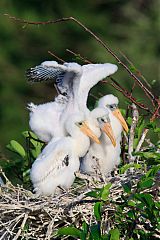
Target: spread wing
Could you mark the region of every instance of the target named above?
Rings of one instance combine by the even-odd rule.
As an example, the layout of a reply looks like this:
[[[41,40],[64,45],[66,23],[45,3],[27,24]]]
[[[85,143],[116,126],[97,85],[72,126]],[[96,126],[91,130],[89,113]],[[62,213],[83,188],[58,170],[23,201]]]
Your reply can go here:
[[[38,82],[49,81],[54,82],[59,92],[64,95],[70,95],[73,90],[73,80],[76,78],[80,78],[82,73],[82,66],[76,63],[64,63],[63,65],[59,64],[55,61],[46,61],[33,68],[28,69],[26,72],[26,76],[29,82]]]
[[[79,101],[82,108],[82,110],[85,105],[86,107],[89,92],[93,86],[94,86],[100,81],[106,77],[116,72],[118,68],[115,64],[105,63],[103,64],[90,64],[84,65],[82,66],[83,72],[83,74],[80,80],[79,86],[77,89],[77,93],[76,91],[75,95],[79,96]]]

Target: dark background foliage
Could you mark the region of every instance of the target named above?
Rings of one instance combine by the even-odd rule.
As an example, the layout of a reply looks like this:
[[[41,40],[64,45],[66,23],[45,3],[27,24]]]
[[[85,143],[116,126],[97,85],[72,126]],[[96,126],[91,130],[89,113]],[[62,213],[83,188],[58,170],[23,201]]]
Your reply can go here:
[[[144,75],[150,84],[153,84],[153,91],[159,96],[160,83],[158,81],[158,65],[159,49],[158,40],[160,17],[158,13],[159,5],[158,0],[138,0],[134,1],[128,0],[96,0],[66,1],[50,0],[46,1],[38,0],[0,0],[0,60],[1,72],[0,76],[1,80],[1,135],[2,151],[5,152],[5,145],[12,139],[22,140],[20,132],[29,128],[28,123],[28,112],[26,108],[28,102],[41,103],[51,101],[54,97],[55,91],[51,84],[41,84],[29,85],[25,78],[25,70],[30,67],[37,65],[45,60],[55,60],[52,56],[48,54],[48,50],[55,52],[55,53],[66,61],[74,61],[74,57],[65,51],[68,48],[86,57],[94,62],[109,62],[116,63],[115,59],[106,52],[99,44],[77,25],[72,22],[67,22],[54,25],[37,26],[25,25],[14,22],[3,15],[5,13],[28,20],[37,21],[41,21],[54,20],[63,17],[74,16],[91,29],[106,42],[119,54],[119,49],[121,49]],[[118,71],[114,77],[129,90],[133,83],[131,79],[120,66]],[[106,94],[112,91],[120,98],[121,106],[125,108],[125,98],[113,88],[107,86],[102,89],[102,85],[98,84],[98,91]],[[135,93],[136,98],[144,99],[144,96],[137,87]],[[97,86],[92,92],[97,93]]]

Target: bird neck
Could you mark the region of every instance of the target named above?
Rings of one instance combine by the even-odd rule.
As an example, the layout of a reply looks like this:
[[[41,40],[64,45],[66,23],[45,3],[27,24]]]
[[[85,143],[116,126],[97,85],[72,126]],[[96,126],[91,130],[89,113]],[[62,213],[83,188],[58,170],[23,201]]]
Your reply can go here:
[[[90,145],[90,141],[89,137],[84,134],[80,132],[77,134],[72,135],[72,140],[73,138],[75,145],[74,143],[75,150],[76,148],[76,152],[78,156],[79,157],[83,157],[86,153],[87,152]]]

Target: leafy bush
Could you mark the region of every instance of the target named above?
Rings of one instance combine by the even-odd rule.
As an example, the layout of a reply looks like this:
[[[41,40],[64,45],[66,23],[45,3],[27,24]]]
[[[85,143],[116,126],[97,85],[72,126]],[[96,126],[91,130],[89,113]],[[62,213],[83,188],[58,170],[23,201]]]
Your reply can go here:
[[[94,214],[95,220],[94,218],[95,223],[90,225],[84,221],[80,229],[74,226],[64,227],[58,230],[58,236],[64,235],[71,236],[77,239],[77,237],[82,240],[88,239],[93,240],[103,240],[101,239],[111,240],[128,239],[126,240],[140,239],[149,240],[154,239],[158,239],[159,232],[160,228],[160,204],[158,201],[158,188],[156,178],[157,174],[160,169],[160,165],[154,166],[141,177],[137,180],[128,181],[127,183],[122,184],[123,191],[116,200],[109,198],[109,191],[112,191],[111,183],[107,184],[107,185],[100,189],[95,189],[85,195],[90,196],[92,200],[94,200],[93,208]],[[104,222],[105,216],[108,213],[106,209],[108,205],[112,206],[113,211],[111,212],[109,217],[112,224],[111,228],[108,232],[107,222]]]
[[[9,179],[11,178],[13,183],[17,183],[22,184],[27,188],[31,188],[31,184],[29,174],[32,164],[41,152],[44,145],[43,141],[38,140],[37,136],[32,132],[30,131],[25,131],[21,133],[25,140],[25,146],[24,148],[21,144],[14,140],[11,140],[9,144],[5,147],[13,153],[13,158],[7,161],[2,159],[1,164],[2,168],[9,177]]]

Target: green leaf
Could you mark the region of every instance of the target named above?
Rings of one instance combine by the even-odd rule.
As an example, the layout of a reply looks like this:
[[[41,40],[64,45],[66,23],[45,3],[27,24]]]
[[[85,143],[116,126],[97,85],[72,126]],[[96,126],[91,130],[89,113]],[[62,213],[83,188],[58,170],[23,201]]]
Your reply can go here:
[[[151,158],[159,158],[160,160],[160,153],[152,152],[144,152],[143,155],[146,159]]]
[[[101,214],[102,206],[102,202],[96,202],[94,206],[94,216],[95,216],[97,221],[101,221]]]
[[[128,211],[126,214],[130,217],[128,218],[135,219],[134,211],[132,210]]]
[[[103,201],[106,201],[108,197],[109,193],[109,190],[112,184],[110,183],[109,183],[103,187],[100,192],[100,196]]]
[[[99,196],[99,191],[91,191],[87,193],[84,195],[91,197],[98,198]]]
[[[68,236],[79,237],[80,239],[82,231],[74,227],[62,227],[64,228],[60,228],[58,231],[58,235],[66,235]]]
[[[126,121],[127,121],[128,125],[131,126],[132,122],[132,118],[130,117],[128,117]]]
[[[121,109],[120,107],[120,111],[125,118],[126,113],[126,109]]]
[[[154,166],[146,173],[145,177],[154,177],[160,169],[160,165],[156,165],[158,166]]]
[[[154,205],[154,202],[151,194],[147,193],[142,193],[140,194],[135,194],[134,197],[140,201],[145,204],[145,205],[150,207]]]
[[[30,142],[31,144],[32,142],[32,145],[37,149],[38,147],[41,152],[41,149],[44,144],[44,143],[39,142],[39,140],[38,138],[33,132],[29,131],[24,131],[23,133],[22,131],[22,135],[26,138],[29,138]]]
[[[129,206],[135,207],[136,205],[136,204],[133,200],[129,200],[128,203]]]
[[[154,131],[156,133],[160,133],[160,128],[155,128]]]
[[[146,128],[153,129],[157,128],[156,127],[156,123],[155,122],[151,122],[147,124],[146,123]]]
[[[22,157],[25,158],[26,154],[24,149],[17,141],[13,140],[10,141],[10,142],[6,147],[10,150],[17,153],[18,154]]]
[[[36,136],[37,135],[30,131],[23,131],[22,134],[22,136],[26,137],[24,138],[30,137],[34,137],[32,138],[38,139],[38,137]]]
[[[154,182],[152,178],[147,178],[143,180],[142,179],[139,183],[138,181],[137,188],[140,189],[140,188],[143,189],[152,187]]]
[[[90,231],[91,235],[94,240],[100,240],[101,239],[100,224],[95,224],[90,227]]]
[[[81,239],[82,240],[86,240],[89,230],[89,227],[87,223],[85,222],[83,222],[82,226]]]
[[[129,182],[122,185],[122,186],[125,192],[127,193],[131,193],[131,183]]]
[[[126,170],[127,170],[133,167],[133,168],[138,169],[142,168],[142,165],[141,164],[129,163],[131,164],[126,164],[119,169],[120,170],[120,174],[122,174],[126,172]]]
[[[109,234],[103,234],[101,237],[102,240],[109,240],[110,238],[109,239]]]
[[[38,157],[41,152],[41,149],[37,148],[36,149],[32,149],[31,151],[32,155],[35,159]]]
[[[109,233],[110,233],[111,237],[110,235],[110,240],[119,240],[120,238],[120,233],[118,229],[116,227],[115,229],[111,229]]]

